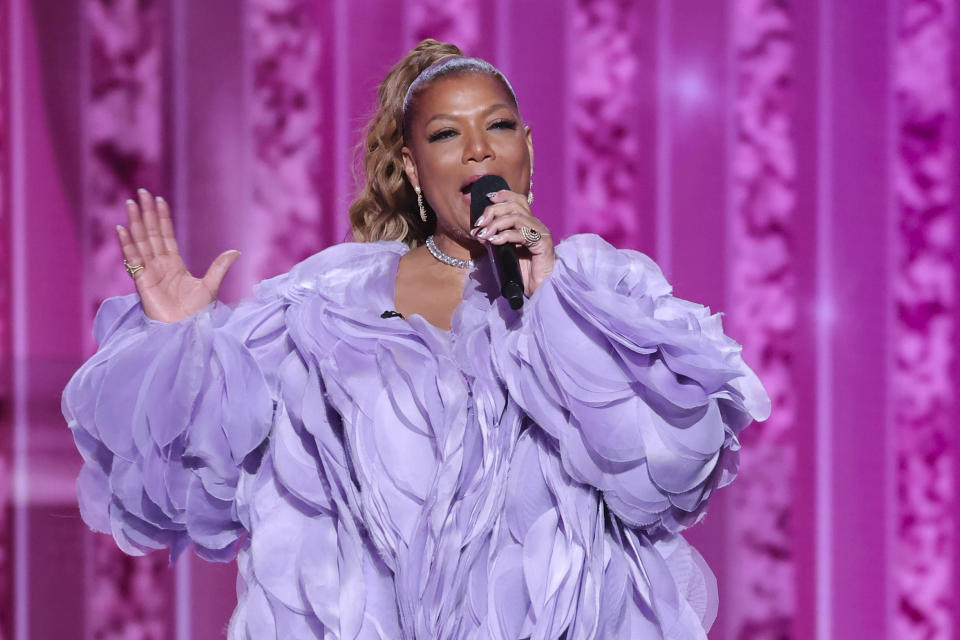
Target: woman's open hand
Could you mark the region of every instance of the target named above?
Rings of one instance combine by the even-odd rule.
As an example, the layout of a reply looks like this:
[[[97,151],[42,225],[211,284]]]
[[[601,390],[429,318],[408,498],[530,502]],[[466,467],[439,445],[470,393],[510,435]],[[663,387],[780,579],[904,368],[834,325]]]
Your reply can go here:
[[[116,229],[124,259],[132,267],[142,264],[133,277],[145,314],[152,319],[168,322],[174,322],[190,316],[202,309],[215,299],[221,283],[228,269],[239,255],[239,251],[229,250],[217,256],[202,279],[195,278],[186,268],[178,249],[168,205],[162,197],[155,198],[145,189],[138,189],[139,204],[130,198],[126,201],[128,228],[118,225]]]

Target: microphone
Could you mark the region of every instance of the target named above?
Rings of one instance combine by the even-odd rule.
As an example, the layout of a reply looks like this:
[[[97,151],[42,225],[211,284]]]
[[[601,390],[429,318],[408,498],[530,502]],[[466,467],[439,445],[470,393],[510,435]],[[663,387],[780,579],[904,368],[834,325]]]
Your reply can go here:
[[[502,296],[507,299],[511,308],[516,310],[522,306],[524,289],[519,263],[513,243],[508,242],[500,245],[488,244],[495,263]],[[470,218],[472,227],[483,212],[486,207],[492,204],[485,194],[510,188],[507,183],[500,175],[485,175],[476,180],[471,186]]]

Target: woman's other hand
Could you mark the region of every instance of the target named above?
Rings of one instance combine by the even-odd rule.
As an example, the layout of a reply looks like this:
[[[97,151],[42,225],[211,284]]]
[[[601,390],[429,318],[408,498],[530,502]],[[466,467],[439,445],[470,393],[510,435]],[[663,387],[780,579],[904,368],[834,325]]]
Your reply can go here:
[[[128,228],[118,225],[116,229],[124,259],[132,267],[143,265],[132,276],[145,313],[150,318],[166,322],[174,322],[190,316],[202,309],[215,299],[224,275],[241,252],[229,250],[219,255],[210,266],[203,278],[197,279],[187,270],[179,252],[168,205],[162,197],[155,198],[145,189],[138,189],[139,204],[130,198],[126,201]]]
[[[471,233],[478,240],[495,244],[514,243],[517,247],[517,252],[526,293],[530,297],[552,271],[556,259],[552,237],[544,223],[533,216],[526,196],[509,190],[500,190],[490,197],[491,205],[487,206]],[[522,226],[541,235],[540,240],[528,244],[521,231]]]

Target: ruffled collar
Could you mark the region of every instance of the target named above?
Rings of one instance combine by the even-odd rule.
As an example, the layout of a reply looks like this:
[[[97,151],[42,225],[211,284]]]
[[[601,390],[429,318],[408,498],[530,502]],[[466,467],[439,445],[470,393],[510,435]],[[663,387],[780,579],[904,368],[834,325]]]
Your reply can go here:
[[[395,310],[396,281],[400,260],[410,249],[403,243],[394,241],[352,242],[332,246],[295,266],[287,283],[286,297],[297,307],[319,303],[330,313],[343,319],[341,328],[350,327],[350,335],[394,339],[410,338],[422,342],[435,354],[451,353],[457,343],[472,335],[489,340],[488,324],[493,323],[502,327],[514,327],[524,310],[515,311],[500,297],[493,263],[488,256],[480,257],[464,282],[462,299],[453,312],[450,331],[437,327],[418,314],[405,318],[384,313]],[[318,327],[306,328],[309,333],[322,330]]]
[[[363,317],[371,317],[370,327],[381,327],[393,334],[399,325],[414,332],[427,342],[449,341],[470,332],[483,323],[491,309],[508,321],[519,315],[507,306],[499,304],[498,286],[492,262],[487,255],[477,259],[475,268],[469,272],[465,282],[461,301],[454,310],[451,320],[451,330],[446,330],[432,324],[418,313],[404,319],[389,314],[395,311],[396,283],[400,259],[410,250],[404,243],[382,243],[384,249],[362,274],[358,273],[352,283],[352,287],[363,294],[352,299],[363,308]],[[339,302],[348,307],[354,306],[349,298],[341,297]]]

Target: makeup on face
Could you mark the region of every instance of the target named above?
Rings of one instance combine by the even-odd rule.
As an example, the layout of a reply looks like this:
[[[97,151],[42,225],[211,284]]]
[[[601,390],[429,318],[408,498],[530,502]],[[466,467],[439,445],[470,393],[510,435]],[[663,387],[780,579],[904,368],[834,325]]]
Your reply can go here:
[[[469,229],[470,187],[479,177],[490,174],[502,175],[510,184],[523,184],[528,177],[530,162],[526,130],[507,92],[495,77],[477,73],[439,79],[419,96],[413,130],[414,141],[410,148],[416,164],[421,187],[443,226]]]

